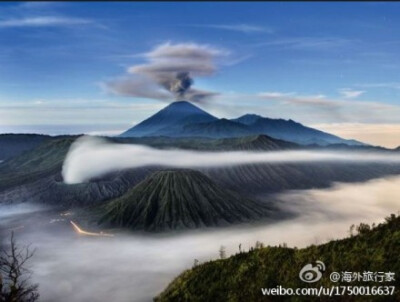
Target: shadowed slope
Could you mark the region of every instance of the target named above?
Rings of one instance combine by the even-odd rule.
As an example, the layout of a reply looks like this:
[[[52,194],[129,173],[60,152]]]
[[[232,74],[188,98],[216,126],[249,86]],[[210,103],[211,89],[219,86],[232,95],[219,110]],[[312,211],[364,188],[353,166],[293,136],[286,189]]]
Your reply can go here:
[[[17,156],[22,153],[32,149],[44,142],[52,139],[53,138],[47,135],[35,134],[0,134],[0,160],[6,160],[11,158]]]
[[[270,209],[262,203],[243,198],[235,193],[221,188],[200,172],[189,170],[170,170],[166,171],[159,171],[151,175],[128,192],[123,196],[107,205],[105,215],[101,218],[100,223],[106,223],[114,226],[148,230],[152,231],[170,229],[192,228],[204,226],[216,226],[253,220],[268,215]]]
[[[250,129],[252,133],[266,134],[274,138],[292,142],[304,145],[316,144],[318,145],[325,146],[331,144],[341,144],[361,146],[365,145],[355,140],[347,140],[331,134],[312,128],[303,125],[292,120],[277,119],[273,119],[251,114],[247,114],[231,120],[246,126]]]
[[[174,136],[181,131],[183,126],[189,123],[200,123],[213,121],[218,119],[203,110],[186,101],[178,101],[172,103],[152,116],[121,134],[120,137],[131,137],[154,136],[160,136],[165,135],[170,136]]]

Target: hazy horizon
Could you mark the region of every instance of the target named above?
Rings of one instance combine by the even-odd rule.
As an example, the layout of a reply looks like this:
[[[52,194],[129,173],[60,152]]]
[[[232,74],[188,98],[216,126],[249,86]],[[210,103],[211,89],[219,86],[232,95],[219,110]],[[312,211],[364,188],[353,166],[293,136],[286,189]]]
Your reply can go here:
[[[52,134],[80,133],[114,135],[143,120],[175,100],[188,99],[217,117],[232,118],[248,113],[256,113],[266,117],[289,119],[349,139],[356,139],[370,144],[393,148],[400,145],[400,79],[398,71],[400,59],[400,45],[394,38],[394,30],[399,23],[397,15],[400,3],[232,3],[131,3],[5,2],[0,4],[0,39],[2,43],[0,54],[0,90],[0,133],[21,132]],[[221,10],[225,18],[221,22]]]

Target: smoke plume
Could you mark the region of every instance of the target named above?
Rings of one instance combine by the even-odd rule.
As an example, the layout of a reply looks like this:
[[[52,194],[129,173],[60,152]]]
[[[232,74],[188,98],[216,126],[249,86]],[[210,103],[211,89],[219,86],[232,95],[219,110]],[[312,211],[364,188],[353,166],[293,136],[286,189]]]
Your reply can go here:
[[[195,89],[192,86],[194,82],[194,77],[199,77],[210,76],[216,71],[215,58],[225,53],[223,51],[206,45],[200,45],[192,43],[188,43],[174,44],[166,43],[160,45],[150,52],[143,54],[147,61],[146,63],[132,66],[128,69],[128,75],[124,77],[110,82],[106,84],[106,88],[116,94],[127,96],[150,98],[154,98],[166,100],[186,100],[197,102],[207,99],[217,94],[213,92]]]

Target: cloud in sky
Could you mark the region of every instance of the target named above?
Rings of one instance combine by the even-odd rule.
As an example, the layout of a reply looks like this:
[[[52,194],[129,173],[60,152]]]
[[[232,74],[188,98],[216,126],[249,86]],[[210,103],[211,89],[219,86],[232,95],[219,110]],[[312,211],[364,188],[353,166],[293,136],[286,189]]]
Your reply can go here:
[[[218,93],[192,88],[195,77],[204,77],[213,75],[216,71],[217,67],[215,62],[216,58],[228,54],[228,52],[208,45],[202,45],[194,43],[183,43],[173,44],[169,42],[157,46],[152,50],[141,55],[147,60],[147,62],[129,67],[127,71],[128,75],[105,83],[105,87],[110,91],[118,95],[155,99],[170,100],[176,99],[177,100],[185,99],[195,102],[200,102],[216,95]]]
[[[397,148],[400,144],[400,124],[378,124],[356,123],[334,123],[330,124],[316,124],[310,125],[316,128],[339,136],[344,138],[351,139],[355,139],[369,144],[383,146],[389,148]]]
[[[325,95],[321,94],[306,96],[301,96],[294,93],[274,92],[262,92],[257,95],[261,99],[278,101],[289,104],[293,104],[313,106],[324,107],[335,108],[337,107],[337,103],[327,99]]]
[[[374,83],[358,84],[354,86],[365,88],[385,88],[396,89],[400,89],[400,82],[382,82],[378,83]]]
[[[195,25],[191,25],[197,27],[211,28],[223,30],[239,32],[247,34],[260,33],[273,33],[274,31],[272,28],[268,27],[241,23],[243,24],[217,24]]]
[[[259,93],[260,98],[261,97],[270,98],[278,98],[287,97],[295,95],[295,93],[293,92],[285,93],[287,92],[263,92]]]
[[[126,76],[109,81],[106,83],[100,83],[101,88],[106,91],[110,91],[115,94],[128,97],[148,98],[152,99],[169,101],[172,97],[170,92],[161,87],[156,83],[142,76]]]
[[[24,27],[45,27],[54,26],[68,26],[90,24],[94,22],[88,19],[67,17],[53,16],[39,16],[37,17],[32,17],[16,18],[6,19],[0,20],[0,28]]]
[[[46,126],[50,129],[47,133],[52,132],[50,127],[55,127],[63,125],[67,128],[85,125],[97,125],[98,128],[103,128],[108,125],[110,130],[114,129],[116,125],[122,130],[132,126],[157,111],[163,108],[164,104],[157,102],[130,103],[111,101],[104,99],[79,99],[63,98],[61,99],[36,99],[29,102],[11,101],[7,102],[0,102],[0,132],[4,129],[18,129],[19,126],[25,126],[24,129],[28,129],[27,125],[31,126],[32,130],[24,132],[35,132],[36,126]],[[84,132],[85,127],[81,127],[80,133]],[[122,129],[119,125],[123,125]],[[78,130],[73,132],[77,133]]]
[[[359,41],[336,37],[295,37],[293,38],[280,38],[269,41],[259,43],[255,46],[266,46],[282,48],[288,49],[305,50],[332,50],[343,47],[351,45]]]
[[[380,123],[391,121],[396,122],[400,121],[397,115],[400,113],[400,106],[384,103],[369,101],[352,101],[340,99],[332,99],[322,94],[307,96],[303,96],[290,93],[280,93],[276,92],[272,93],[266,92],[257,94],[257,97],[262,100],[274,101],[279,103],[299,107],[308,107],[308,110],[317,109],[325,110],[328,114],[335,110],[341,115],[339,116],[335,116],[337,122],[375,122],[382,122]],[[347,90],[348,94],[347,98],[354,98],[363,93],[359,91]]]
[[[348,88],[342,88],[344,89],[339,89],[339,92],[343,97],[348,98],[356,98],[360,96],[366,92],[367,91],[361,90],[355,90]]]
[[[331,98],[322,94],[310,95],[303,95],[292,92],[269,91],[253,94],[242,94],[238,93],[222,94],[216,98],[211,107],[207,109],[214,115],[234,118],[245,113],[254,113],[271,118],[277,118],[292,119],[305,125],[354,123],[369,124],[373,125],[386,124],[400,125],[400,106],[396,104],[392,104],[354,99],[336,98]],[[395,131],[391,139],[386,135],[387,140],[383,141],[372,135],[370,140],[360,139],[360,137],[366,138],[367,134],[360,127],[359,132],[355,131],[353,137],[349,136],[343,136],[347,138],[353,138],[377,145],[381,145],[391,147],[399,144]],[[341,136],[340,133],[334,132],[333,133]],[[246,100],[245,104],[242,100]]]

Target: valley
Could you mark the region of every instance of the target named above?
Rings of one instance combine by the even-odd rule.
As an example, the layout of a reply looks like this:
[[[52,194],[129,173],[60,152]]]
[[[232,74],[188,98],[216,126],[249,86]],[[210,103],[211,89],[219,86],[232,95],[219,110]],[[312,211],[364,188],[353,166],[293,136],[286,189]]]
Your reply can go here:
[[[37,250],[31,264],[34,281],[40,284],[41,301],[46,302],[58,301],[63,302],[90,300],[96,302],[115,299],[120,302],[132,302],[132,295],[136,301],[149,301],[160,294],[184,270],[192,268],[196,258],[202,264],[212,260],[218,260],[220,246],[225,247],[227,257],[239,253],[240,244],[245,259],[246,253],[260,241],[266,246],[277,246],[286,244],[288,248],[302,248],[312,245],[324,244],[329,241],[348,237],[350,225],[362,223],[381,223],[391,213],[397,213],[399,206],[398,200],[400,184],[400,177],[390,177],[361,183],[345,184],[335,184],[329,189],[298,190],[275,195],[281,211],[294,213],[294,216],[257,223],[246,223],[223,227],[156,233],[105,228],[100,228],[94,224],[88,225],[79,211],[66,212],[28,203],[0,206],[0,236],[6,237],[10,229],[14,230],[16,238],[20,244],[32,244]],[[102,231],[113,237],[79,235],[73,228],[69,220],[74,221],[84,231],[95,233]]]
[[[161,117],[168,113],[177,118],[177,122],[170,123],[170,117],[161,120],[156,128],[162,135],[152,136],[154,128],[153,119],[118,136],[90,138],[79,135],[58,136],[10,135],[0,137],[3,153],[8,155],[0,165],[0,235],[4,238],[13,230],[21,244],[33,243],[38,251],[33,262],[34,281],[39,283],[42,302],[94,301],[115,300],[121,302],[131,302],[133,292],[135,301],[148,301],[155,297],[161,301],[172,301],[179,295],[193,294],[177,279],[171,283],[174,278],[194,265],[211,270],[221,250],[229,256],[239,252],[243,258],[262,243],[266,245],[280,245],[299,248],[347,237],[349,226],[358,222],[379,223],[385,216],[398,211],[400,162],[397,151],[343,140],[314,130],[306,130],[293,121],[270,121],[277,130],[283,125],[279,135],[263,131],[248,131],[247,126],[236,126],[237,121],[220,120],[179,101],[161,112]],[[86,180],[68,183],[64,177],[67,168],[71,169],[71,156],[76,159],[80,170],[93,169],[98,172]],[[298,127],[311,140],[282,140],[286,128]],[[257,116],[247,115],[240,119],[243,125],[263,119]],[[167,165],[153,164],[158,159],[149,158],[148,154],[157,154]],[[119,167],[103,173],[100,167],[115,164]],[[185,272],[180,278],[205,279]],[[215,158],[234,164],[210,164]],[[88,157],[81,157],[80,150],[86,150]],[[139,128],[145,136],[135,136]],[[93,140],[93,148],[83,142]],[[171,135],[169,131],[177,131],[178,135]],[[236,127],[241,134],[232,131]],[[235,137],[226,134],[234,133]]]

